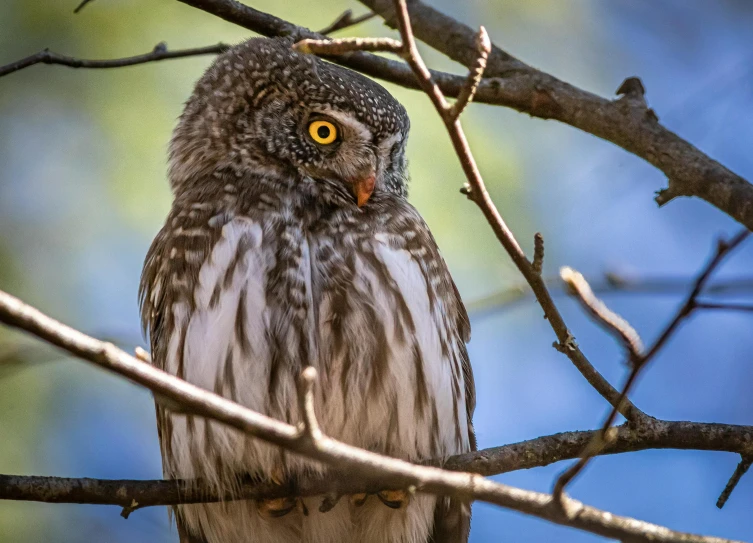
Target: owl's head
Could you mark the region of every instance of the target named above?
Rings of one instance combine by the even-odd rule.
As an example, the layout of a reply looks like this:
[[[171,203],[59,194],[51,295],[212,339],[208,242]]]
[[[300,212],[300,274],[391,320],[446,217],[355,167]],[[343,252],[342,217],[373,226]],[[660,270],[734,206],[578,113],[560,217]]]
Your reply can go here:
[[[249,180],[261,176],[291,185],[315,186],[319,192],[347,205],[364,205],[375,189],[405,195],[406,189],[404,153],[410,122],[403,107],[382,87],[364,76],[309,55],[293,52],[291,39],[250,39],[219,56],[199,81],[181,116],[170,146],[170,181],[176,194],[202,183],[211,182],[212,173],[229,169],[240,179],[251,173]]]

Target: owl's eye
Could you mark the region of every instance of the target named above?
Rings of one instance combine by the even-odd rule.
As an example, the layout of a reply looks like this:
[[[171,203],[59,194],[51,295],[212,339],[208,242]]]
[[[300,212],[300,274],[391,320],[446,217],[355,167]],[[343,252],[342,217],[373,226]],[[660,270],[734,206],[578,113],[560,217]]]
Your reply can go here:
[[[328,145],[336,141],[338,135],[337,128],[332,122],[324,120],[314,120],[308,126],[309,134],[314,141],[322,145]]]

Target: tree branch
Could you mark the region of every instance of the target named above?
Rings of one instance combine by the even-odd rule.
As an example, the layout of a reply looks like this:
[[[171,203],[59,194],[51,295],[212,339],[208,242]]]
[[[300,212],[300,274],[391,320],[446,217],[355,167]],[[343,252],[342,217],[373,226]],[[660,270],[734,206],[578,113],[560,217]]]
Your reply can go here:
[[[551,495],[519,489],[491,481],[478,474],[456,472],[414,464],[380,455],[342,443],[325,436],[303,436],[298,428],[269,418],[170,375],[128,354],[111,344],[103,343],[56,321],[0,290],[0,322],[29,332],[81,358],[148,388],[155,394],[173,401],[194,414],[211,418],[271,443],[338,468],[349,474],[356,472],[367,480],[388,487],[403,488],[414,487],[419,491],[483,501],[535,516],[556,523],[574,527],[600,535],[621,540],[663,542],[722,543],[728,540],[681,533],[663,527],[608,513],[565,497],[566,508],[554,507]],[[130,503],[129,508],[137,507]]]
[[[595,295],[633,294],[652,295],[671,295],[688,292],[695,278],[684,277],[656,276],[635,277],[617,272],[608,272],[595,281],[588,281]],[[484,297],[465,303],[469,313],[484,314],[512,306],[530,297],[532,293],[529,284],[522,282]],[[705,288],[705,295],[722,295],[748,293],[753,292],[753,277],[739,277],[730,279],[715,281]],[[565,293],[561,287],[562,282],[560,277],[550,277],[544,280],[548,289],[555,297]],[[699,301],[699,308],[704,309],[713,302]],[[717,304],[733,310],[732,303],[720,302]]]
[[[648,162],[663,172],[668,178],[669,186],[658,194],[656,199],[660,206],[679,196],[695,196],[705,200],[749,228],[753,230],[753,185],[659,123],[655,112],[647,106],[640,92],[642,85],[621,85],[618,91],[628,91],[617,100],[609,100],[578,88],[544,72],[534,69],[493,45],[485,77],[478,86],[475,101],[509,107],[539,118],[557,120],[613,143]],[[411,0],[409,10],[416,18],[416,37],[467,67],[475,60],[475,33],[468,27],[417,0]],[[234,0],[178,0],[265,36],[292,36],[298,38],[323,39],[323,35],[244,5]],[[400,63],[357,51],[331,60],[369,75],[409,88],[418,89],[418,84],[410,69]],[[432,77],[445,96],[458,97],[464,86],[466,78],[431,70]],[[394,12],[388,0],[359,0],[394,26]],[[29,61],[30,57],[7,66]]]
[[[601,430],[583,452],[579,461],[563,472],[556,481],[553,490],[554,500],[564,505],[564,491],[567,486],[603,448],[607,446],[612,438],[608,433],[618,413],[620,403],[626,400],[639,374],[662,348],[683,322],[697,307],[697,300],[711,276],[725,258],[747,238],[750,233],[748,229],[743,229],[728,241],[719,240],[712,256],[699,273],[691,289],[682,305],[649,349],[644,352],[637,332],[625,321],[617,316],[621,323],[614,319],[615,315],[602,303],[594,297],[582,276],[577,281],[570,276],[573,292],[588,309],[593,317],[609,330],[617,330],[616,334],[628,348],[632,368],[620,394],[620,399],[610,412],[602,426]],[[730,494],[736,483],[728,485]],[[562,276],[567,283],[567,273]],[[580,288],[575,287],[575,283],[580,283]],[[603,306],[598,309],[597,302]],[[640,425],[644,421],[636,421]]]
[[[336,31],[351,27],[376,17],[376,14],[372,12],[367,13],[357,17],[353,17],[352,10],[349,9],[344,12],[332,23],[326,27],[318,31],[319,34],[324,35],[328,35]]]
[[[221,43],[210,46],[172,51],[168,51],[166,43],[162,42],[155,46],[151,52],[140,55],[115,59],[99,60],[89,60],[66,56],[50,51],[46,49],[28,57],[0,67],[0,77],[40,63],[62,65],[74,68],[88,68],[92,69],[115,68],[155,62],[162,60],[221,53],[228,49],[229,45]]]
[[[529,66],[493,45],[488,61],[486,73],[487,80],[480,86],[477,101],[507,106],[540,118],[557,120],[611,142],[652,164],[667,176],[670,186],[659,193],[655,201],[662,205],[679,196],[695,196],[703,199],[753,230],[753,185],[660,124],[656,115],[645,103],[642,85],[622,85],[617,93],[624,95],[618,100],[606,100]],[[474,30],[418,0],[411,0],[408,5],[416,37],[461,64],[468,66],[475,60]],[[359,0],[365,5],[383,17],[389,26],[397,28],[397,21],[391,0]],[[450,89],[443,89],[447,95],[453,94]],[[636,77],[625,81],[639,81]]]
[[[293,489],[273,484],[248,481],[242,483],[237,493],[220,495],[214,488],[196,481],[134,480],[109,480],[30,476],[0,475],[0,499],[64,503],[108,504],[132,508],[140,508],[152,506],[245,499],[272,499],[292,496],[305,497],[323,495],[335,488],[344,494],[369,493],[385,489],[384,485],[375,484],[353,475],[345,476],[335,474],[324,479],[308,481]],[[698,450],[728,452],[744,455],[753,454],[753,426],[741,426],[721,424],[667,421],[650,419],[650,424],[638,430],[626,424],[615,428],[615,440],[598,454],[609,455],[655,449]],[[577,458],[599,430],[566,432],[451,457],[443,462],[436,460],[424,464],[452,470],[472,472],[487,476],[544,466],[564,460]]]
[[[405,3],[400,4],[398,22],[402,43],[377,39],[361,42],[372,51],[379,51],[378,44],[383,43],[385,52],[397,53],[406,60],[423,90],[432,102],[445,125],[468,182],[462,192],[479,207],[501,244],[531,287],[558,339],[557,349],[567,355],[576,367],[588,381],[611,405],[616,406],[627,419],[635,420],[646,416],[627,399],[619,403],[620,394],[594,367],[577,346],[554,302],[539,271],[543,261],[544,241],[540,233],[535,239],[535,263],[528,260],[525,254],[493,203],[478,169],[458,117],[459,111],[448,103],[441,89],[434,80],[419,53],[411,29],[411,24]],[[483,73],[491,45],[482,26],[474,40],[477,60],[471,62],[472,67],[459,94],[466,103],[475,95],[474,89]],[[347,51],[353,51],[358,48],[355,40],[302,39],[293,48],[303,53],[316,51],[321,54],[335,55],[343,53],[343,44],[347,43]]]

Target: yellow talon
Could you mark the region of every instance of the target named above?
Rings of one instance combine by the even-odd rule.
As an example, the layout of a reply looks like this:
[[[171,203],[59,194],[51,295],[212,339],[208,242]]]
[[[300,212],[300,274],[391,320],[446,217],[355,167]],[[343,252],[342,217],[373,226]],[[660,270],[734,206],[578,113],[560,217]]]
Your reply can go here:
[[[358,507],[363,506],[366,501],[368,497],[369,496],[365,493],[357,493],[359,494],[354,494],[349,497],[350,501],[350,503]]]
[[[278,518],[286,515],[292,511],[296,506],[298,500],[295,498],[287,497],[285,498],[263,500],[257,500],[257,507],[260,515],[264,518]]]
[[[394,509],[398,509],[408,504],[409,496],[407,492],[403,490],[385,490],[377,493],[377,496],[384,505]]]

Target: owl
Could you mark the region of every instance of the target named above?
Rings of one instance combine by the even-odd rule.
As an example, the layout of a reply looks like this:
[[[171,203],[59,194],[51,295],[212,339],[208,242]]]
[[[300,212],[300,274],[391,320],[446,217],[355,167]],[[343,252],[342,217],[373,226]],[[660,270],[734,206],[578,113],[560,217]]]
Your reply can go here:
[[[476,450],[471,418],[475,403],[473,377],[466,349],[471,329],[464,306],[427,225],[407,200],[405,151],[410,122],[404,109],[385,89],[368,78],[314,57],[293,52],[291,39],[256,39],[237,45],[219,57],[198,82],[177,124],[169,147],[169,179],[174,198],[171,211],[147,254],[140,289],[142,320],[150,338],[154,364],[169,373],[275,419],[295,424],[301,420],[296,397],[296,378],[308,365],[318,369],[316,413],[323,432],[343,442],[390,456],[417,462]],[[425,494],[392,491],[344,497],[328,512],[320,512],[321,497],[181,505],[174,508],[181,543],[433,543],[467,541],[470,521],[469,503]],[[327,467],[170,405],[157,402],[157,424],[165,478],[200,479],[219,491],[230,493],[247,479],[291,485],[327,475]]]

